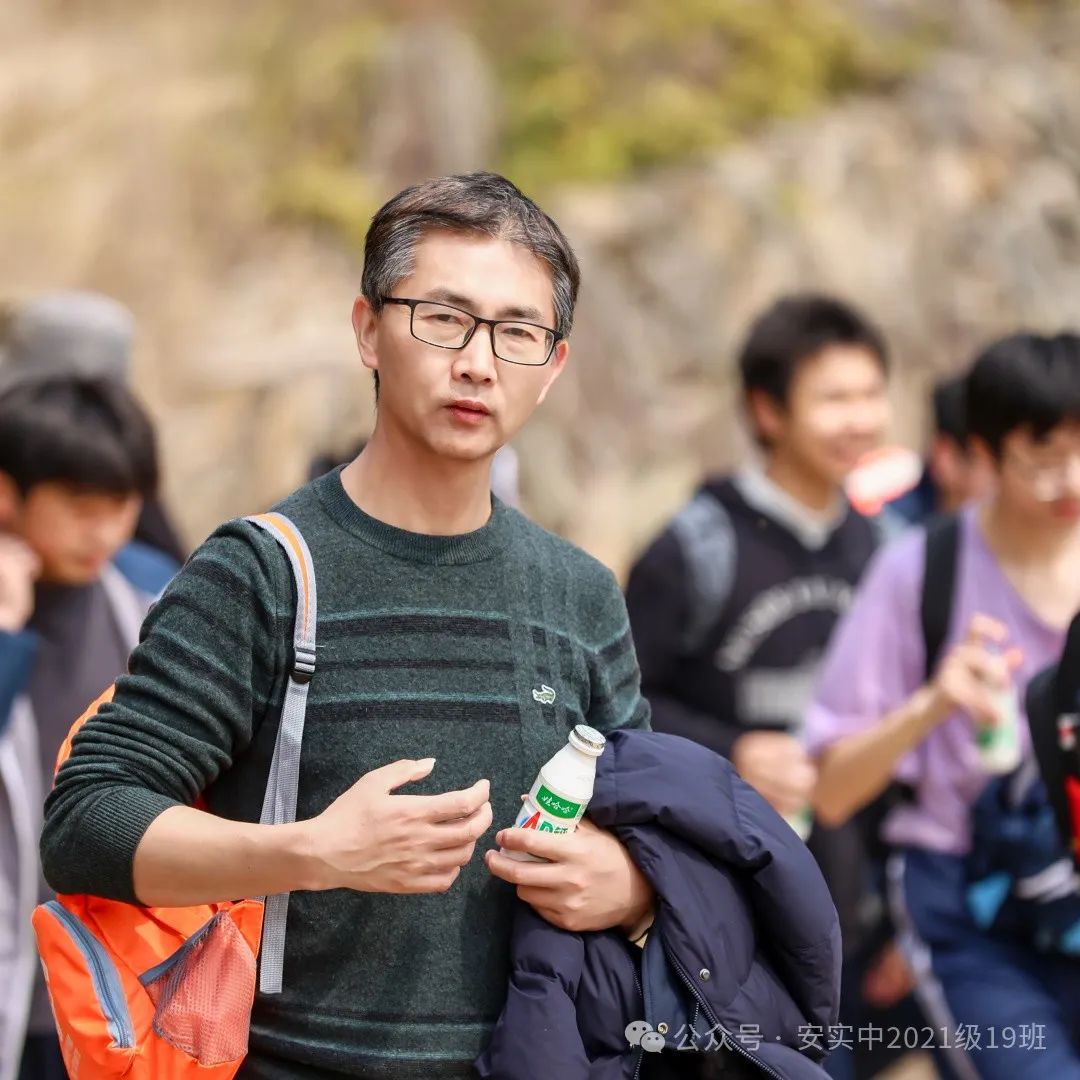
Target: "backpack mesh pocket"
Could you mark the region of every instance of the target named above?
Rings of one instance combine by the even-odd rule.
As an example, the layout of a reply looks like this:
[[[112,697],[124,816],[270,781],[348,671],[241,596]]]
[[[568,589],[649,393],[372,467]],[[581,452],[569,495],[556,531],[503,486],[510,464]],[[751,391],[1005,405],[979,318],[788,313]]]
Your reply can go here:
[[[200,1065],[213,1066],[240,1059],[247,1054],[250,1019],[256,984],[256,959],[239,929],[227,914],[218,913],[206,927],[186,943],[178,957],[161,975],[143,984],[155,1005],[154,1031],[161,1038],[195,1059]]]

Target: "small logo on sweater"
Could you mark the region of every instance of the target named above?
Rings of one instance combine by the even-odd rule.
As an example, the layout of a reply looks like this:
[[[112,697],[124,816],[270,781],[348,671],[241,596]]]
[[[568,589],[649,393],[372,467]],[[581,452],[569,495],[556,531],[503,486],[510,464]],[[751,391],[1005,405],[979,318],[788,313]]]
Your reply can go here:
[[[545,705],[550,705],[554,703],[556,699],[556,693],[554,689],[542,683],[541,688],[532,690],[532,695],[535,701]]]

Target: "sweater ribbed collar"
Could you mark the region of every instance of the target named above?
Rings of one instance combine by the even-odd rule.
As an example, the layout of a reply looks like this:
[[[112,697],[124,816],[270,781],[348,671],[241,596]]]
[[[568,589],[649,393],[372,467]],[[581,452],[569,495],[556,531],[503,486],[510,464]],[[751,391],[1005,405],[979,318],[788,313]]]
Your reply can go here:
[[[485,525],[472,532],[450,535],[437,535],[412,532],[395,527],[369,515],[357,505],[345,490],[340,477],[342,466],[315,480],[316,492],[325,510],[342,528],[374,547],[398,558],[433,565],[467,564],[489,559],[507,548],[513,511],[493,495],[491,515]]]

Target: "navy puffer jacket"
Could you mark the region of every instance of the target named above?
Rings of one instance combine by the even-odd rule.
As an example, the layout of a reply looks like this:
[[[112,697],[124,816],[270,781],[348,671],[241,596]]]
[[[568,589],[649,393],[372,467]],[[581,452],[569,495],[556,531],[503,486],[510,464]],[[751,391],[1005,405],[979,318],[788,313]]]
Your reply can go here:
[[[572,933],[553,927],[522,903],[516,915],[509,996],[488,1048],[476,1063],[481,1077],[507,1080],[634,1080],[645,1051],[629,1045],[625,1032],[630,1023],[643,1020],[665,1036],[666,1054],[689,1043],[691,1023],[703,1049],[719,1044],[764,1075],[793,1080],[823,1080],[825,1074],[808,1033],[835,1025],[839,998],[841,947],[837,916],[822,876],[802,841],[754,790],[740,780],[728,761],[687,739],[650,732],[616,731],[599,761],[590,819],[619,836],[657,893],[656,915],[644,952],[618,932]]]

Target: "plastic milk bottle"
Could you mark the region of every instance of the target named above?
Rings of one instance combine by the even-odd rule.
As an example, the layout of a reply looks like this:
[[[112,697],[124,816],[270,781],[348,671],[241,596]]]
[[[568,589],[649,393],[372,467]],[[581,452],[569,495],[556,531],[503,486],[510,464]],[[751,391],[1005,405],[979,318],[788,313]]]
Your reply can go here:
[[[593,794],[597,759],[604,751],[606,740],[602,734],[587,725],[579,724],[571,732],[568,743],[542,766],[513,826],[554,834],[567,834],[575,830]],[[544,861],[526,853],[503,850],[503,855],[523,861]]]
[[[1019,765],[1022,756],[1020,745],[1020,715],[1018,689],[1015,682],[1010,679],[1008,686],[1003,689],[993,691],[997,721],[994,725],[978,724],[976,731],[976,742],[983,768],[990,774],[1001,775],[1011,772]]]
[[[795,813],[784,816],[784,820],[793,830],[801,840],[806,841],[813,829],[813,822],[812,811],[809,806],[805,806]]]

